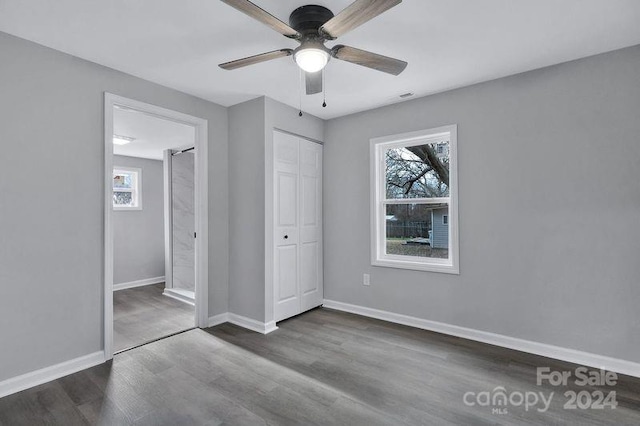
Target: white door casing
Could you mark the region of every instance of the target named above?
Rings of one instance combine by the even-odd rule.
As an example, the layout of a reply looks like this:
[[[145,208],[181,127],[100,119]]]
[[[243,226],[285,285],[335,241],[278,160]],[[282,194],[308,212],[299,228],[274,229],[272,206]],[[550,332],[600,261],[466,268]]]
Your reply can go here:
[[[104,196],[104,318],[103,327],[104,356],[106,360],[113,359],[113,225],[112,221],[113,211],[112,207],[113,131],[114,124],[113,111],[115,107],[121,107],[195,127],[195,145],[196,149],[195,178],[196,227],[197,237],[196,241],[195,296],[196,300],[195,313],[195,326],[202,328],[208,327],[209,322],[208,307],[208,156],[208,121],[204,119],[161,107],[105,92],[104,97],[104,142],[105,148],[104,183],[105,187]]]
[[[295,315],[322,304],[323,297],[322,280],[322,149],[320,145],[295,136],[279,132],[274,132],[273,146],[274,170],[273,176],[274,218],[273,230],[274,234],[273,268],[274,274],[274,320],[278,321]]]

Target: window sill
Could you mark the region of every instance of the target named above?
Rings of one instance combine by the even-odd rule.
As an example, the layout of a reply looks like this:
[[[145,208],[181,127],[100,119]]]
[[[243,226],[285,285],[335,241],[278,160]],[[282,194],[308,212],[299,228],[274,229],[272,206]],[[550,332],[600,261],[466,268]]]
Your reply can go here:
[[[407,260],[383,259],[375,259],[370,263],[374,266],[395,268],[427,272],[443,273],[450,274],[459,275],[459,268],[448,262],[438,263],[440,262],[418,262]]]
[[[142,210],[142,207],[115,207],[114,205],[113,210],[116,211],[138,211]]]

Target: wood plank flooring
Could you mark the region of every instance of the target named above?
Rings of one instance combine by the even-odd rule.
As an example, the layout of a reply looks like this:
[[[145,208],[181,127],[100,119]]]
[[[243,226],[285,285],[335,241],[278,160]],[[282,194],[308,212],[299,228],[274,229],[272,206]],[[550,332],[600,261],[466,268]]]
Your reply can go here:
[[[116,291],[114,293],[114,351],[118,351],[136,346],[194,327],[195,322],[194,307],[190,305],[163,295],[164,283]]]
[[[548,366],[558,371],[573,370],[575,365],[327,309],[317,309],[278,324],[280,329],[265,336],[228,324],[204,330],[193,330],[117,355],[113,361],[11,396],[0,399],[0,425],[77,424],[127,425],[368,425],[636,425],[640,424],[640,379],[621,376],[617,386],[608,389],[616,391],[619,404],[616,410],[565,410],[563,393],[568,389],[583,390],[574,386],[556,388],[536,385],[536,366]],[[504,386],[508,391],[556,393],[548,413],[508,406],[508,414],[492,414],[491,407],[467,406],[462,399],[466,392],[492,391],[496,386]]]

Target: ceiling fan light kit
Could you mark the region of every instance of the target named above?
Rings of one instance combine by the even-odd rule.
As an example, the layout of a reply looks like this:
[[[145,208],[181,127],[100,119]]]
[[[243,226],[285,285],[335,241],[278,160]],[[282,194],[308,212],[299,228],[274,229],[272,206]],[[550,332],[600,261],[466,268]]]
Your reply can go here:
[[[293,56],[294,61],[305,73],[307,95],[323,92],[323,70],[331,57],[397,76],[407,67],[407,62],[343,45],[337,45],[330,49],[325,46],[325,42],[333,40],[356,28],[402,2],[402,0],[356,0],[336,16],[326,7],[315,5],[307,5],[298,8],[291,13],[288,25],[248,0],[220,0],[268,26],[288,38],[294,39],[301,44],[297,49],[281,49],[221,64],[220,67],[226,70],[230,70],[287,56]]]
[[[330,55],[328,50],[317,47],[301,45],[299,48],[294,51],[294,59],[298,66],[304,71],[310,73],[314,73],[320,71],[325,67],[329,60]]]

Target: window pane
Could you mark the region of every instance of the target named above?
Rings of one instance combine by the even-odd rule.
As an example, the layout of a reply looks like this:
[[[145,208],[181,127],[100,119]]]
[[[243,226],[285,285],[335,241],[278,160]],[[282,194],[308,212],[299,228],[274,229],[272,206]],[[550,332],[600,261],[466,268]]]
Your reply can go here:
[[[127,189],[132,189],[133,183],[131,174],[125,173],[114,173],[113,184],[113,188],[116,189],[124,188]]]
[[[113,205],[116,206],[133,206],[132,201],[132,194],[133,193],[129,192],[113,191]]]
[[[449,209],[447,204],[395,204],[386,206],[386,254],[422,257],[427,258],[439,258],[448,259],[449,226],[448,221]]]
[[[449,197],[449,141],[389,149],[385,151],[385,163],[386,195],[388,199],[419,198]]]

